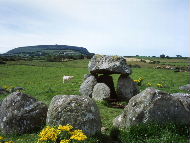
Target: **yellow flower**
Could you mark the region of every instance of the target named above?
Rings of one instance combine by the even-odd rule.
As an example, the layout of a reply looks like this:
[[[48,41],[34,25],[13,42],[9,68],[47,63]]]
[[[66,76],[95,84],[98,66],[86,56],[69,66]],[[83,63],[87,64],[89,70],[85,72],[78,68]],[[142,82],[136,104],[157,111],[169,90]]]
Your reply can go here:
[[[71,140],[63,139],[65,140],[61,140],[60,143],[69,143],[70,141]]]
[[[139,80],[134,80],[134,82],[136,82],[138,86],[141,86],[142,85],[142,81],[145,79],[142,78],[137,79]]]
[[[87,136],[81,131],[83,130],[73,130],[75,131],[71,132],[72,136],[71,135],[70,139],[79,140],[77,141],[82,141],[87,139]]]
[[[137,80],[134,80],[134,82],[138,82],[137,83],[141,81]]]
[[[137,80],[134,80],[134,82],[140,83],[145,79],[141,77]]]
[[[14,141],[7,141],[4,143],[14,143]]]
[[[139,79],[140,81],[144,80],[144,78],[140,77]]]
[[[163,88],[163,85],[159,83],[158,82],[157,87],[162,88]]]
[[[65,131],[69,131],[74,128],[72,127],[74,126],[72,126],[68,124],[64,126],[60,125],[59,124],[58,130]]]
[[[148,86],[152,86],[152,84],[148,82],[147,85]]]
[[[0,136],[0,140],[4,139],[4,137]]]
[[[42,130],[39,135],[40,138],[39,141],[48,141],[46,140],[56,141],[59,134],[59,133],[55,128],[48,126]]]

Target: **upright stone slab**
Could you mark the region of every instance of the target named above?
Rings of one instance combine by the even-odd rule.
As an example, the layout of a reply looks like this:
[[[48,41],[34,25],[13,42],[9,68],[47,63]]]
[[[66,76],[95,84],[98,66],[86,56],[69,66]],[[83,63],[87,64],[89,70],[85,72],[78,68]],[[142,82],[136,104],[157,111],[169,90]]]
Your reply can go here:
[[[119,79],[118,80],[117,91],[118,99],[120,100],[129,101],[131,98],[139,93],[139,89],[136,83],[127,75],[120,75]]]
[[[94,87],[97,83],[96,77],[92,75],[89,75],[85,77],[86,79],[85,80],[80,87],[79,93],[80,91],[81,95],[85,96],[92,97],[93,87],[94,89]]]
[[[104,83],[97,83],[94,88],[93,90],[92,97],[94,100],[99,101],[106,100],[110,98],[110,88]]]
[[[165,123],[171,123],[190,125],[190,95],[184,94],[186,95],[178,94],[172,94],[172,95],[159,90],[157,90],[153,88],[148,88],[143,91],[130,99],[128,104],[125,108],[122,114],[115,118],[113,122],[114,126],[121,128],[127,128],[133,125],[136,125],[141,123],[145,123],[156,122],[164,124]]]
[[[90,135],[94,135],[96,132],[100,132],[101,130],[101,121],[99,111],[97,106],[94,100],[89,97],[85,96],[71,95],[58,95],[54,97],[53,98],[49,106],[48,112],[47,115],[47,124],[52,125],[63,125],[70,124],[76,128],[79,129],[83,130],[86,134]]]
[[[94,55],[91,59],[91,60],[88,65],[88,70],[89,68],[90,73],[95,74],[127,74],[127,75],[131,74],[131,70],[129,66],[127,65],[126,60],[122,57],[118,56],[114,56],[98,55]]]
[[[0,129],[2,133],[7,134],[20,134],[29,133],[41,130],[45,125],[46,121],[47,111],[47,107],[44,103],[37,101],[37,99],[23,93],[17,92],[15,92],[5,98],[2,102],[0,108]]]
[[[99,84],[100,83],[105,83],[110,89],[110,99],[117,99],[117,95],[115,89],[113,80],[112,76],[106,75],[103,75],[99,76],[97,80]]]

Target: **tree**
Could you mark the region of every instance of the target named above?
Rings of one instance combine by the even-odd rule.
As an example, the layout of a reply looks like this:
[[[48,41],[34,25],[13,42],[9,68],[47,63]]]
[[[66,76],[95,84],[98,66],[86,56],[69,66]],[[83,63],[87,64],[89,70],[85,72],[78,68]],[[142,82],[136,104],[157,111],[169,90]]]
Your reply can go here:
[[[160,54],[160,58],[165,58],[165,55],[163,53],[161,56]]]
[[[179,55],[176,55],[176,57],[181,58],[183,56]]]
[[[169,59],[171,58],[167,55],[166,58]]]

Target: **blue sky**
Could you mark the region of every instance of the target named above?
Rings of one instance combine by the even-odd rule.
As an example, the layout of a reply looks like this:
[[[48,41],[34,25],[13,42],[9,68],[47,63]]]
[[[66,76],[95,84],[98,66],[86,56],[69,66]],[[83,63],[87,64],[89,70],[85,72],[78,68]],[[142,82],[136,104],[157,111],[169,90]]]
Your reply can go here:
[[[119,55],[123,56],[128,55],[133,55],[158,56],[163,53],[170,56],[174,56],[179,54],[185,56],[190,56],[190,31],[189,27],[190,23],[190,1],[188,0],[0,0],[0,53],[4,53],[11,49],[21,46],[49,44],[59,44],[79,46],[85,47],[91,52],[110,55]]]

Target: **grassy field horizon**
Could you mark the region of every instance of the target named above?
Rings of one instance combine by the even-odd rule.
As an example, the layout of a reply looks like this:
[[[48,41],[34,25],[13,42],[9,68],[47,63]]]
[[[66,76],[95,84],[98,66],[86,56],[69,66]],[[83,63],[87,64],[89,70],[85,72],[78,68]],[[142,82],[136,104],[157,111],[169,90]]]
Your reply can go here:
[[[57,95],[80,95],[79,90],[81,83],[82,85],[84,75],[89,73],[87,68],[89,60],[85,59],[86,60],[76,60],[65,62],[56,62],[34,61],[14,61],[8,62],[4,65],[0,65],[0,87],[6,86],[21,87],[25,89],[23,92],[34,97],[48,105],[53,97]],[[189,83],[189,72],[174,72],[173,70],[159,69],[154,69],[152,64],[147,66],[142,63],[134,63],[141,65],[141,68],[132,68],[133,72],[131,76],[133,80],[140,78],[144,78],[144,79],[140,88],[141,91],[148,87],[147,83],[151,83],[151,86],[169,93],[186,92],[179,89],[180,86],[184,85]],[[97,102],[100,112],[102,120],[102,126],[108,128],[107,135],[110,133],[112,127],[112,120],[121,113],[123,109],[108,107],[101,103]],[[17,143],[31,142],[32,143],[37,141],[37,134],[28,134],[20,136],[6,136],[13,140]],[[72,80],[63,84],[63,75],[71,75],[75,77]],[[115,87],[117,87],[117,82],[119,75],[113,75]],[[163,88],[156,87],[158,83],[163,84]],[[0,95],[0,100],[4,99],[7,95]]]

